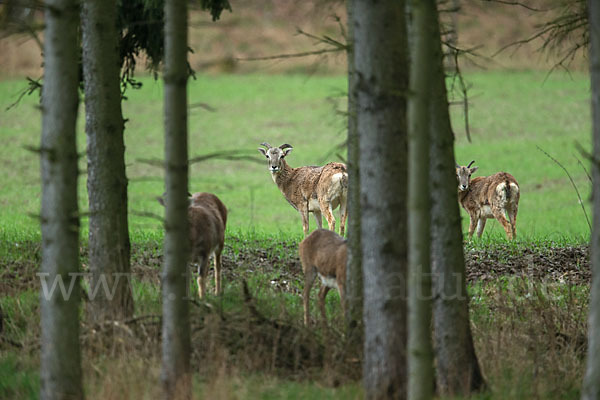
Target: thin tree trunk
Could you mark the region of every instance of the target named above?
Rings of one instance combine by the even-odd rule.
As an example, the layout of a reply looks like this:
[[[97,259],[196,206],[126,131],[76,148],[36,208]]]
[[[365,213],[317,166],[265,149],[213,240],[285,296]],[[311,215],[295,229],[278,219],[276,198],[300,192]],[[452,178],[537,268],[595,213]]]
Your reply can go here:
[[[348,209],[349,219],[347,232],[348,241],[347,281],[345,286],[346,310],[346,322],[351,342],[361,342],[363,335],[362,318],[363,302],[362,264],[360,226],[360,199],[359,156],[359,144],[357,128],[357,120],[356,99],[357,95],[356,78],[354,67],[354,52],[352,40],[353,36],[353,0],[347,0],[348,30],[347,34],[349,47],[347,51],[348,71],[348,153],[347,169],[349,178],[348,197]]]
[[[354,5],[354,63],[358,80],[357,101],[357,125],[360,147],[360,185],[362,255],[364,296],[364,328],[365,342],[364,349],[363,382],[366,398],[373,399],[406,397],[406,283],[407,273],[406,220],[407,170],[406,153],[407,149],[406,98],[408,86],[408,57],[404,1],[382,1],[375,3],[364,0],[355,0]]]
[[[93,321],[129,318],[133,313],[133,298],[129,282],[130,264],[130,245],[127,216],[127,181],[125,167],[125,149],[123,137],[124,126],[121,107],[121,95],[119,85],[119,48],[117,26],[117,0],[84,0],[82,14],[83,57],[88,165],[89,229],[89,262],[91,274],[90,293],[94,296],[90,299],[88,316]]]
[[[431,338],[431,321],[432,315],[430,249],[430,197],[428,181],[429,177],[429,147],[430,143],[429,110],[431,91],[430,87],[436,30],[431,29],[436,23],[436,0],[411,0],[410,5],[413,27],[410,31],[413,36],[411,42],[410,79],[410,95],[408,103],[408,221],[409,283],[408,322],[409,326],[408,339],[408,398],[412,400],[430,400],[433,395],[433,354]]]
[[[187,195],[188,191],[187,93],[188,66],[187,61],[187,0],[165,0],[165,65],[164,78],[165,88],[164,101],[165,123],[165,175],[166,195],[165,228],[166,232],[164,245],[165,257],[162,275],[163,324],[162,331],[162,374],[161,375],[164,399],[187,398],[191,397],[190,358],[191,347],[190,340],[189,308],[186,290],[188,286],[187,273],[189,254],[189,234],[187,213],[188,205]]]
[[[44,83],[42,97],[42,120],[41,158],[42,192],[41,219],[42,243],[42,255],[41,270],[42,288],[51,288],[56,281],[62,279],[66,287],[72,286],[72,291],[63,294],[61,290],[51,292],[42,290],[40,302],[41,332],[41,387],[40,398],[45,399],[83,399],[79,330],[79,281],[75,275],[79,270],[79,218],[77,198],[78,160],[76,145],[76,123],[78,108],[78,40],[79,2],[75,0],[50,0],[45,3]]]
[[[600,162],[600,34],[600,2],[591,0],[588,4],[590,40],[589,56],[590,60],[590,71],[592,99],[591,105],[592,109],[593,145],[592,175],[593,179],[593,227],[590,247],[591,255],[592,274],[591,295],[588,319],[588,344],[586,372],[583,384],[582,399],[589,400],[595,400],[600,399]]]
[[[430,186],[432,202],[431,209],[434,335],[434,347],[436,359],[436,379],[438,393],[443,396],[465,395],[481,388],[485,385],[475,353],[470,327],[460,215],[458,206],[454,151],[454,136],[451,126],[449,114],[439,27],[436,23],[434,27],[437,44],[434,49],[432,81],[432,97],[430,123],[431,133]]]

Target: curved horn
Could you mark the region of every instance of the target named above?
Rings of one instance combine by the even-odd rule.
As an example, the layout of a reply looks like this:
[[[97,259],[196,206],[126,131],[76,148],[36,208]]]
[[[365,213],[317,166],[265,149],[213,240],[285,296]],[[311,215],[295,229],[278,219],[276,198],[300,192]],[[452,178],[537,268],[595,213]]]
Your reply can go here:
[[[263,142],[259,145],[266,147],[268,149],[272,148],[272,147],[269,143],[265,142]]]
[[[282,150],[283,150],[287,148],[293,148],[293,146],[290,146],[292,145],[285,143],[287,144],[283,144],[278,147]]]
[[[472,161],[468,164],[467,168],[470,168],[471,166],[475,161],[474,160]]]
[[[455,166],[456,168],[460,168],[461,166],[457,163],[455,161]]]

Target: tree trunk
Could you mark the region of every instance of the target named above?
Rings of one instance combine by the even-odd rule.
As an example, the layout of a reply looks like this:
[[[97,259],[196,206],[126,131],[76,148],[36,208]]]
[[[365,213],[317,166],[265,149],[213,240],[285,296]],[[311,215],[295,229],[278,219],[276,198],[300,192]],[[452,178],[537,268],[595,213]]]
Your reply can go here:
[[[124,125],[122,115],[119,82],[119,47],[117,27],[117,0],[84,0],[82,14],[83,59],[88,166],[89,228],[90,299],[88,316],[93,321],[129,318],[133,313],[133,299],[130,284],[130,246],[127,215],[127,182],[124,156],[125,148],[123,138]]]
[[[190,341],[189,308],[186,292],[188,285],[187,263],[189,258],[188,197],[187,92],[188,67],[187,60],[187,0],[166,0],[165,5],[165,69],[164,73],[165,151],[165,177],[166,195],[164,261],[162,276],[163,323],[162,330],[162,368],[161,375],[164,399],[191,398],[190,359],[191,346]]]
[[[412,16],[410,74],[410,94],[408,102],[408,250],[409,257],[408,344],[408,398],[412,400],[430,400],[433,395],[433,353],[431,339],[431,320],[432,316],[431,301],[430,230],[430,196],[428,183],[429,175],[429,147],[430,143],[429,110],[431,91],[431,80],[436,30],[431,29],[437,22],[436,5],[435,0],[413,0],[409,3]]]
[[[78,108],[78,42],[79,2],[74,0],[50,0],[45,3],[44,83],[42,97],[41,173],[42,179],[41,227],[42,235],[42,256],[41,269],[42,289],[50,287],[61,279],[66,287],[73,289],[64,293],[60,289],[50,292],[42,290],[40,298],[41,336],[41,399],[74,399],[83,398],[81,362],[79,336],[79,281],[76,274],[79,270],[79,219],[77,198],[78,160],[76,145],[76,123]]]
[[[436,375],[437,389],[440,396],[456,396],[465,395],[484,386],[484,382],[475,353],[470,327],[460,215],[458,206],[454,151],[454,136],[451,126],[449,114],[439,27],[435,23],[435,41],[433,62],[430,127],[431,131],[430,187],[432,200],[431,209],[434,334],[434,346],[436,358]],[[436,9],[434,18],[438,20]]]
[[[406,284],[407,272],[406,221],[407,169],[406,154],[407,150],[406,97],[408,86],[408,59],[404,1],[382,1],[375,3],[364,0],[356,0],[354,4],[353,22],[354,36],[354,61],[357,77],[357,125],[360,147],[359,151],[362,255],[364,295],[364,333],[365,337],[363,375],[366,398],[406,398]]]
[[[590,63],[592,121],[593,133],[592,137],[593,145],[592,175],[593,179],[593,227],[590,247],[591,255],[592,274],[591,295],[588,319],[588,345],[586,373],[583,384],[582,399],[589,400],[595,400],[600,399],[600,162],[600,34],[600,3],[596,1],[588,1],[590,42],[589,53]]]
[[[458,17],[461,9],[460,0],[452,0],[444,3],[444,7],[449,9],[449,11],[444,13],[444,16],[440,16],[440,23],[445,33],[444,41],[448,45],[446,48],[446,53],[444,54],[445,64],[445,69],[451,73],[455,73],[457,70],[457,65],[455,57],[455,49],[458,48],[458,25],[459,27]]]
[[[351,342],[361,343],[363,336],[362,318],[363,304],[362,260],[361,251],[360,220],[361,216],[360,205],[359,154],[359,144],[357,128],[357,120],[356,99],[357,95],[356,78],[354,67],[354,50],[352,41],[353,35],[353,0],[347,0],[348,30],[347,34],[349,46],[347,50],[348,72],[348,147],[347,168],[349,180],[348,195],[348,212],[349,216],[347,233],[348,239],[348,255],[345,293],[346,303],[346,322]]]

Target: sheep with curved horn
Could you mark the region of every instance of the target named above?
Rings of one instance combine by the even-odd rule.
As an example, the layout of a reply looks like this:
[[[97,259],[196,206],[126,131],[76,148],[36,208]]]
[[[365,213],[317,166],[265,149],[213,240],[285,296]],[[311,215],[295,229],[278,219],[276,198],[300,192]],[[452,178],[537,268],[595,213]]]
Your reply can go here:
[[[288,165],[285,158],[294,149],[291,145],[286,143],[274,148],[266,142],[260,144],[267,149],[259,148],[258,151],[268,159],[268,168],[273,180],[288,202],[301,214],[304,236],[308,236],[309,228],[308,213],[313,213],[318,227],[322,229],[322,214],[326,219],[330,230],[335,231],[335,219],[333,215],[333,210],[340,206],[340,235],[344,236],[345,224],[347,217],[347,210],[346,206],[348,185],[348,176],[345,164],[336,162],[329,163],[324,166],[306,166],[293,168]]]
[[[515,239],[516,234],[516,218],[518,210],[518,204],[520,197],[520,189],[516,180],[511,174],[504,172],[499,172],[490,176],[471,179],[471,175],[479,168],[470,166],[476,161],[471,161],[467,167],[456,164],[456,174],[458,182],[458,196],[460,204],[470,215],[469,240],[472,236],[477,226],[477,237],[482,235],[487,219],[494,218],[500,222],[504,229],[509,240]]]

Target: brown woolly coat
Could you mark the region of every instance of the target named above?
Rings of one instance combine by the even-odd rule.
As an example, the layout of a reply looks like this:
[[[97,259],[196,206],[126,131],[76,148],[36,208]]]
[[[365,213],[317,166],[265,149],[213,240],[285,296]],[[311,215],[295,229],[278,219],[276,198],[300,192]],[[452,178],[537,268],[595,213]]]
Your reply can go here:
[[[224,245],[224,236],[227,219],[227,210],[225,206],[218,197],[210,193],[195,193],[191,198],[188,210],[191,250],[191,258],[192,262],[199,262],[202,268],[204,263],[200,262],[204,259],[208,260],[212,253],[221,253]]]
[[[345,310],[345,289],[347,254],[347,241],[333,231],[322,229],[318,229],[313,232],[299,244],[299,252],[305,279],[305,283],[303,295],[304,319],[305,326],[310,324],[310,311],[309,309],[310,291],[316,278],[318,275],[322,282],[319,294],[319,306],[323,320],[326,320],[325,299],[328,292],[332,287],[338,289],[342,306],[342,310]]]
[[[516,218],[518,210],[518,204],[520,196],[520,189],[516,180],[511,174],[504,172],[500,172],[487,177],[477,177],[471,180],[468,189],[464,191],[459,191],[459,200],[461,205],[470,214],[469,234],[469,238],[471,238],[477,226],[477,234],[480,238],[485,227],[486,219],[495,218],[503,227],[509,240],[515,239],[516,233]]]
[[[514,201],[514,196],[516,196],[516,201],[518,204],[519,192],[512,194],[510,188],[510,183],[518,184],[516,180],[511,174],[504,172],[499,172],[495,174],[487,177],[476,177],[471,179],[468,190],[464,191],[459,191],[459,199],[460,203],[465,210],[480,210],[482,205],[486,205],[492,207],[496,206],[502,208],[506,207],[506,202]],[[496,189],[499,184],[504,182],[506,183],[505,196],[501,196],[497,193]],[[483,204],[479,199],[484,199]]]
[[[332,203],[332,209],[336,208],[347,194],[347,173],[345,164],[336,162],[329,163],[324,166],[306,166],[295,168],[290,167],[283,159],[283,167],[275,176],[274,180],[281,192],[292,206],[297,210],[303,210],[307,206],[309,211],[313,211],[313,207],[310,204],[310,200],[317,201],[320,197]],[[339,173],[343,173],[343,177],[338,186],[329,184],[333,176]],[[297,183],[294,185],[286,184],[291,180]]]

